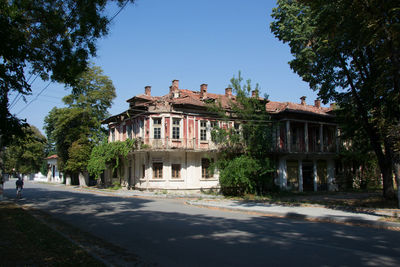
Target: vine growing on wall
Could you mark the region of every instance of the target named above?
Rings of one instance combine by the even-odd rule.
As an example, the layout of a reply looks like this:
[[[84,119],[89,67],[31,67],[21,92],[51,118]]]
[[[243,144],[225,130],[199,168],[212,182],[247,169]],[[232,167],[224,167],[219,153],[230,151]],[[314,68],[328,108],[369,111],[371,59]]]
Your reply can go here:
[[[113,172],[120,167],[121,158],[127,157],[129,153],[135,149],[136,139],[128,139],[125,141],[117,141],[108,143],[106,139],[101,143],[93,148],[90,156],[87,168],[90,174],[96,177],[96,179],[100,179],[101,175],[107,167],[111,167]]]

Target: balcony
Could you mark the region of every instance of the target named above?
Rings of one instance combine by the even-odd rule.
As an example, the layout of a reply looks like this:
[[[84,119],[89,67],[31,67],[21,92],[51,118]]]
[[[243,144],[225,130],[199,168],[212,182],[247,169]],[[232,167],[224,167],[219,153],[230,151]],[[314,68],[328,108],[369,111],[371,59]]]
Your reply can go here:
[[[274,152],[283,153],[338,153],[338,143],[339,141],[336,132],[336,125],[327,125],[312,123],[303,123],[287,121],[285,124],[282,123],[276,126],[274,131],[272,131],[272,146],[271,150]]]
[[[140,149],[163,150],[175,150],[173,149],[180,150],[196,150],[200,151],[215,150],[218,148],[216,144],[210,140],[200,140],[197,138],[190,138],[172,139],[167,137],[167,138],[156,139],[152,138],[139,138],[138,140]]]

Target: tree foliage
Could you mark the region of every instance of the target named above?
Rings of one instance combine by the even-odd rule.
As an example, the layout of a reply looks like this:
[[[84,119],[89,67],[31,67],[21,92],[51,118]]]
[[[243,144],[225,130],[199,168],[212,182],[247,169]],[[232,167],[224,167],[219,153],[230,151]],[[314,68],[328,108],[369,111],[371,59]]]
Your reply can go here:
[[[271,25],[271,30],[279,40],[289,44],[294,59],[289,62],[291,68],[308,83],[312,89],[317,91],[324,103],[331,101],[337,102],[340,109],[349,115],[346,124],[352,124],[364,131],[372,148],[376,155],[382,173],[384,184],[384,196],[390,199],[393,195],[392,168],[396,158],[400,159],[399,149],[400,111],[400,53],[400,6],[398,1],[348,0],[321,1],[316,0],[277,0],[278,7],[273,9],[272,16],[274,20]]]
[[[50,80],[64,83],[72,86],[76,84],[75,77],[87,69],[89,56],[96,56],[96,40],[106,35],[109,30],[109,23],[112,18],[106,17],[105,8],[108,2],[116,2],[121,7],[128,2],[134,2],[134,0],[84,0],[80,1],[72,0],[16,0],[12,1],[0,0],[0,35],[2,39],[0,47],[0,137],[4,138],[3,143],[7,142],[6,136],[19,131],[23,122],[9,112],[9,101],[10,93],[26,95],[31,93],[31,76],[39,76],[44,80]]]
[[[85,171],[91,150],[94,145],[104,138],[105,131],[101,126],[101,120],[105,119],[108,115],[107,109],[111,106],[113,98],[115,98],[115,89],[110,79],[106,76],[104,76],[100,68],[93,66],[86,72],[80,75],[76,86],[72,88],[72,94],[62,98],[67,107],[63,108],[53,108],[45,118],[45,130],[50,142],[54,145],[59,158],[60,170],[66,171],[71,173]]]
[[[93,148],[90,157],[87,167],[87,169],[91,175],[94,175],[99,180],[101,175],[108,167],[112,167],[112,171],[113,171],[119,168],[121,158],[126,158],[129,152],[132,152],[136,144],[135,140],[129,139],[123,141],[116,141],[108,143],[106,138],[104,141]]]
[[[228,110],[222,108],[220,104],[216,104],[210,105],[210,110],[217,113],[221,117],[226,124],[222,127],[217,127],[212,131],[213,138],[219,146],[218,158],[215,163],[216,167],[220,170],[220,183],[222,191],[227,194],[261,193],[271,188],[273,168],[269,153],[271,149],[272,142],[270,117],[265,108],[267,100],[267,95],[263,98],[259,97],[259,88],[258,83],[252,91],[251,80],[244,81],[239,71],[237,78],[233,77],[229,86],[237,96],[230,102],[230,109]],[[228,126],[230,121],[234,121],[234,126]]]
[[[37,128],[33,126],[29,126],[22,129],[24,133],[23,137],[15,136],[13,140],[10,145],[6,147],[4,154],[4,171],[7,173],[19,173],[26,174],[37,173],[40,169],[45,155],[44,151],[46,139],[40,132]]]

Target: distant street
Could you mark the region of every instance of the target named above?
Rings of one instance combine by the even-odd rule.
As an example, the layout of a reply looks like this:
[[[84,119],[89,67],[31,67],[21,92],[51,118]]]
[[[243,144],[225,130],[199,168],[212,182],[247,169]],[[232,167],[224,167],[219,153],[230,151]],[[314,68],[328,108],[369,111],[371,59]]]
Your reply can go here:
[[[334,266],[400,266],[400,232],[362,227],[347,226],[338,224],[320,223],[297,220],[275,218],[201,208],[185,205],[183,200],[133,198],[110,196],[99,193],[80,192],[67,187],[25,182],[24,198],[21,203],[32,204],[62,220],[136,254],[148,262],[155,263],[161,266]],[[15,181],[10,181],[5,184],[5,196],[11,199],[15,198]]]

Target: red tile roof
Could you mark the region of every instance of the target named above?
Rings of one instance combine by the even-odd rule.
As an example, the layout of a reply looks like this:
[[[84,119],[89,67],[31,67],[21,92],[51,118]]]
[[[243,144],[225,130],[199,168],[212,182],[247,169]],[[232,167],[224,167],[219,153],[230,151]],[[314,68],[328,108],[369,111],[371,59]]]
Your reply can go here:
[[[230,97],[223,94],[206,93],[205,97],[203,100],[201,93],[197,91],[193,91],[185,89],[177,89],[178,96],[174,98],[172,92],[163,96],[151,96],[144,94],[138,95],[127,100],[127,102],[131,103],[131,110],[135,107],[145,107],[155,105],[157,109],[163,105],[165,106],[176,105],[184,105],[195,106],[205,108],[207,100],[212,100],[221,104],[222,108],[229,109],[231,105],[231,102],[236,100],[236,97],[233,95]],[[283,102],[269,101],[266,105],[266,110],[272,114],[277,114],[283,112],[292,112],[305,113],[326,116],[333,116],[329,113],[333,108],[319,107],[320,108],[310,105],[306,105],[289,102]],[[128,111],[122,113],[111,117],[102,122],[105,123],[110,122],[112,118],[115,118],[122,115]],[[262,97],[260,100],[264,100]]]
[[[59,157],[56,155],[52,155],[46,158],[44,159],[56,159]]]
[[[320,115],[332,115],[328,113],[333,110],[331,109],[333,108],[322,107],[318,107],[320,108],[310,105],[306,105],[298,104],[290,102],[283,102],[269,101],[266,105],[266,110],[271,113],[274,114],[280,113],[286,111],[301,112],[308,113],[312,113]]]

